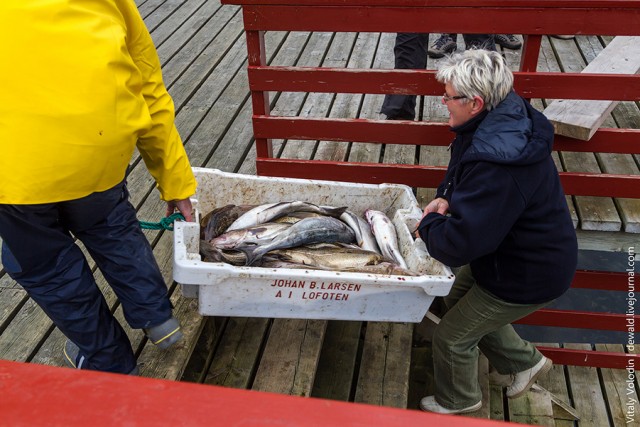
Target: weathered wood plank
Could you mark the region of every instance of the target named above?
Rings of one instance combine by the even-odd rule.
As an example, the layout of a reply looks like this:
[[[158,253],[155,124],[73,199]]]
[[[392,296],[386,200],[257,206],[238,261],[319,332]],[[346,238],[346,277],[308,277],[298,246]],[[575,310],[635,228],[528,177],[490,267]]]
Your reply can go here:
[[[145,19],[145,24],[152,33],[152,37],[156,46],[159,47],[180,24],[185,19],[192,14],[194,10],[201,6],[205,0],[166,0],[150,14]],[[164,28],[159,28],[164,25]]]
[[[562,135],[588,141],[619,102],[615,101],[574,100],[555,100],[543,112],[554,126],[556,133]],[[581,73],[610,74],[636,74],[640,69],[640,37],[618,36],[583,69]]]
[[[552,393],[567,404],[572,405],[572,399],[570,398],[567,386],[567,381],[565,377],[565,366],[554,364],[551,371],[546,375],[542,377],[538,380],[538,383],[547,390]],[[567,419],[566,415],[562,412],[557,410],[554,405],[554,415],[556,427],[573,427],[574,424],[573,419]],[[555,343],[545,343],[543,344],[535,344],[538,345],[552,347],[559,347],[559,345]]]
[[[159,7],[167,0],[147,0],[145,1],[137,1],[138,8],[141,15],[145,20]],[[148,22],[146,26],[149,26]]]
[[[183,11],[181,16],[177,14],[165,23],[158,27],[154,33],[154,41],[164,38],[164,42],[160,43],[156,43],[158,55],[162,63],[166,64],[171,57],[181,50],[188,44],[195,45],[190,41],[196,34],[205,32],[205,26],[209,31],[210,41],[213,37],[212,33],[217,28],[223,28],[214,17],[220,12],[225,17],[233,14],[237,9],[232,7],[230,8],[222,7],[219,0],[203,0],[204,2],[198,8],[194,8],[188,11]]]
[[[404,323],[368,322],[362,354],[360,368],[354,401],[358,402],[403,408],[407,408],[408,382],[411,348],[411,331],[414,324]]]
[[[609,425],[605,400],[598,376],[597,368],[576,366],[568,366],[567,369],[569,373],[570,391],[573,400],[574,406],[580,415],[580,426],[585,427],[589,426],[598,427]],[[564,348],[587,350],[591,349],[591,345],[587,344],[567,344]]]
[[[591,231],[577,230],[579,248],[584,249],[599,250],[617,252],[627,251],[632,246],[636,247],[640,246],[637,235],[620,231],[616,232]]]
[[[315,376],[315,371],[319,357],[327,321],[321,320],[287,319],[275,319],[271,328],[265,349],[258,368],[252,389],[301,396],[310,396]]]
[[[577,213],[580,219],[581,229],[586,230],[611,231],[616,231],[620,230],[622,224],[616,208],[611,198],[596,197],[590,196],[575,196]],[[565,166],[567,172],[585,172],[600,173],[601,171],[595,156],[591,153],[561,152],[560,156]]]
[[[214,354],[213,358],[204,382],[206,384],[217,385],[236,388],[249,388],[258,365],[262,343],[269,325],[269,319],[251,318],[229,318],[224,330],[220,331],[222,335],[220,343]]]
[[[552,404],[550,396],[535,389],[533,389],[524,395],[518,398],[509,400],[509,420],[513,422],[553,427],[556,425],[555,423]]]
[[[315,381],[310,396],[322,398],[345,401],[349,401],[353,382],[362,322],[342,321],[329,321],[326,329],[324,341],[318,364]]]
[[[613,427],[629,426],[633,421],[639,421],[638,409],[640,409],[639,398],[633,380],[637,374],[637,368],[630,365],[629,370],[601,368],[601,371],[607,404],[611,415]],[[596,344],[596,351],[624,352],[624,346],[611,344]],[[632,373],[634,378],[629,378]]]
[[[1,286],[5,280],[0,279],[0,331],[2,331],[6,328],[7,324],[15,315],[26,301],[28,298],[26,291],[19,287],[14,281],[10,279],[8,275],[3,276],[7,278],[5,286]]]

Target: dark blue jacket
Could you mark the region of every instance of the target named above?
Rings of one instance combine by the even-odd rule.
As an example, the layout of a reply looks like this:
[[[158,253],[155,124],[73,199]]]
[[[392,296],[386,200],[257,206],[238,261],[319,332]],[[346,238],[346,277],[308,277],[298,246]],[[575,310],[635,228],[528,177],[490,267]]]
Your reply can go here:
[[[513,91],[492,111],[484,112],[465,123],[452,129],[456,133],[446,177],[435,195],[449,200],[449,215],[445,216],[435,213],[426,214],[419,226],[419,234],[426,244],[431,256],[447,265],[454,267],[470,264],[476,282],[494,295],[506,301],[523,304],[543,303],[555,299],[568,289],[575,273],[577,261],[577,239],[557,170],[551,156],[553,140],[553,127],[546,118]]]

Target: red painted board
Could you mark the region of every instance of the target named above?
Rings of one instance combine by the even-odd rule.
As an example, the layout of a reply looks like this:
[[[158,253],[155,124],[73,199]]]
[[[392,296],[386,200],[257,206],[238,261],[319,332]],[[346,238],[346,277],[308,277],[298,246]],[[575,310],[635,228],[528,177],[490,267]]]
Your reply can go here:
[[[503,422],[427,413],[416,410],[407,410],[311,398],[307,398],[189,383],[78,370],[0,360],[0,425],[16,427],[24,426],[71,427],[128,426],[190,426],[258,427],[271,426],[283,427],[314,426],[401,427],[412,426],[489,427],[505,426]]]

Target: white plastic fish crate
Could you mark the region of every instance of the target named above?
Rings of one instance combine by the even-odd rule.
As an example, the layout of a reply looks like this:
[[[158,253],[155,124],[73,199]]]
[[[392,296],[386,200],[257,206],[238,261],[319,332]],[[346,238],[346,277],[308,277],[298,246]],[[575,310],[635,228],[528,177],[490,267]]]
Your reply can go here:
[[[420,239],[414,240],[411,232],[421,217],[422,211],[409,187],[395,184],[370,185],[316,180],[265,177],[228,173],[213,169],[193,168],[198,184],[195,204],[201,215],[228,204],[257,204],[301,200],[321,205],[344,206],[356,214],[362,215],[366,209],[380,210],[386,214],[395,225],[401,251],[409,268],[422,275],[415,277],[313,270],[235,266],[224,263],[202,262],[199,253],[200,226],[196,223],[176,222],[174,230],[174,280],[182,285],[183,296],[199,298],[199,311],[202,315],[283,318],[409,322],[421,322],[435,296],[447,295],[455,278],[449,268],[428,256],[424,243]]]

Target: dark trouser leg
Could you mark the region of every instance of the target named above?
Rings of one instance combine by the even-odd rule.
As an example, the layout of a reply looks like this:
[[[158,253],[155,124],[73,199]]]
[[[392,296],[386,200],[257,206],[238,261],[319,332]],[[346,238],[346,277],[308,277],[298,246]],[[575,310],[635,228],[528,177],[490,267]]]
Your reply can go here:
[[[480,49],[484,49],[492,51],[497,51],[494,36],[493,34],[463,34],[466,49],[473,49],[471,48]]]
[[[425,69],[427,61],[427,53],[429,33],[397,33],[394,49],[395,63],[395,69]],[[411,120],[415,119],[416,95],[386,95],[380,112],[384,114],[389,118]]]
[[[112,314],[95,282],[93,275],[82,253],[66,229],[60,224],[57,204],[39,205],[0,205],[0,235],[3,239],[2,254],[3,265],[10,276],[20,284],[66,336],[80,348],[80,353],[86,358],[83,368],[104,371],[128,373],[135,367],[136,361],[126,334]]]
[[[61,205],[61,216],[69,230],[84,243],[106,279],[117,295],[122,305],[125,318],[132,328],[147,328],[158,325],[169,319],[172,314],[166,285],[153,254],[151,246],[143,233],[137,220],[135,210],[128,200],[129,195],[124,182],[107,191],[93,194],[82,199],[66,202]]]

